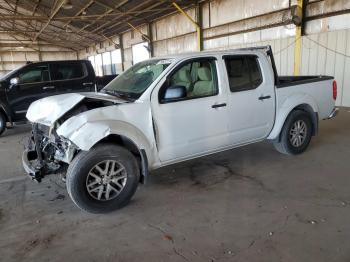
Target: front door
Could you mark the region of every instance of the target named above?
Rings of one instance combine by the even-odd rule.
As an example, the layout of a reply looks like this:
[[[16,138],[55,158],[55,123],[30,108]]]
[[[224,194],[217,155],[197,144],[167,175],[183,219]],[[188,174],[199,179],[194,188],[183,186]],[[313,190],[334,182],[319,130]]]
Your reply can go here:
[[[7,95],[11,110],[13,111],[15,121],[25,120],[25,115],[31,103],[41,98],[55,94],[55,87],[50,81],[48,66],[46,63],[40,63],[38,64],[28,65],[18,72],[19,73],[13,77],[17,79],[17,84],[11,84],[7,92]]]
[[[226,93],[223,92],[222,85],[217,69],[218,67],[216,58],[203,58],[191,60],[184,62],[174,69],[169,75],[165,84],[157,91],[152,93],[152,106],[158,151],[161,162],[168,163],[184,158],[188,158],[202,155],[224,146],[227,142],[227,120]],[[187,95],[179,100],[168,102],[162,102],[166,89],[176,86],[185,87]]]
[[[258,57],[254,55],[224,56],[227,74],[227,79],[230,89],[228,96],[228,124],[230,141],[231,145],[235,145],[253,142],[266,138],[272,129],[274,123],[275,113],[275,103],[274,84],[272,80],[266,77],[268,75],[265,71],[264,78],[261,65]],[[267,65],[263,68],[266,68],[270,65]]]

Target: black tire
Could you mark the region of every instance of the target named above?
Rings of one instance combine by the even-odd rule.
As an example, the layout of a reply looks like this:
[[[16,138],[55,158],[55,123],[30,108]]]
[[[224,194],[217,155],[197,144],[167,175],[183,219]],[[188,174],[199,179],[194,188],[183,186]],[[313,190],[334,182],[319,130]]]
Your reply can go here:
[[[133,154],[125,148],[116,145],[106,144],[101,144],[86,152],[80,152],[71,163],[67,171],[66,182],[68,193],[75,204],[82,210],[92,213],[107,213],[125,206],[130,200],[134,194],[138,186],[140,175],[140,173],[137,162]],[[126,181],[124,186],[120,193],[115,198],[108,200],[99,200],[93,197],[88,191],[87,181],[89,172],[98,164],[107,160],[117,161],[123,166],[126,171]]]
[[[0,113],[0,137],[6,129],[6,119],[5,115],[1,112]]]
[[[303,153],[307,148],[311,140],[312,134],[312,123],[309,113],[299,110],[293,110],[287,118],[281,131],[280,137],[280,141],[274,141],[274,148],[281,153],[289,155],[295,155]],[[293,145],[291,135],[290,133],[295,123],[299,122],[300,121],[306,125],[306,129],[305,136],[302,143],[299,145]]]

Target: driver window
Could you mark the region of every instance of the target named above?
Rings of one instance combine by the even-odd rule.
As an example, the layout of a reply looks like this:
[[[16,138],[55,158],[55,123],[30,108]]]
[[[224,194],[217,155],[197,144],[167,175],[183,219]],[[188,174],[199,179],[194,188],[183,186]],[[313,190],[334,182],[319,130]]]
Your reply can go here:
[[[197,98],[216,95],[218,93],[217,84],[217,79],[215,61],[214,59],[202,59],[200,60],[194,60],[181,66],[170,78],[170,87],[177,86],[181,86],[186,88],[187,94],[186,99]]]
[[[18,79],[19,77],[19,84],[23,84],[32,83],[42,82],[49,81],[49,74],[48,67],[47,65],[43,65],[41,66],[37,66],[29,69],[19,74]]]

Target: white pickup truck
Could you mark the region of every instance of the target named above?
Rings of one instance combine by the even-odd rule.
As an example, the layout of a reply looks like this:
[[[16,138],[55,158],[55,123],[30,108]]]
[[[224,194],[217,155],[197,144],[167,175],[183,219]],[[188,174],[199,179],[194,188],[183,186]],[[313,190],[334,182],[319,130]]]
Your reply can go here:
[[[331,118],[336,115],[335,102],[337,94],[337,87],[333,77],[321,76],[278,77],[271,49],[271,46],[257,48],[185,54],[163,58],[155,58],[136,64],[115,79],[99,93],[87,93],[67,94],[49,97],[34,102],[28,110],[27,117],[33,124],[33,131],[28,147],[23,154],[23,164],[26,171],[33,179],[39,181],[48,174],[63,173],[65,178],[69,195],[78,207],[91,213],[105,213],[126,205],[135,192],[140,182],[144,183],[150,170],[198,157],[268,139],[272,141],[278,151],[292,155],[304,152],[308,146],[312,136],[317,134],[319,120]]]

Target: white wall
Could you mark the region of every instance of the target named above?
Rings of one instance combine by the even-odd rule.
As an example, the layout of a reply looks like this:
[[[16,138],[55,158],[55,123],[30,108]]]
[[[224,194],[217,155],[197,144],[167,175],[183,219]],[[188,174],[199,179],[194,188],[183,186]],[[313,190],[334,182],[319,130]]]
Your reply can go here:
[[[204,40],[203,44],[204,50],[224,49],[264,45],[270,44],[273,49],[279,74],[284,75],[292,75],[293,71],[295,39],[295,25],[279,25],[292,17],[292,13],[289,9],[289,2],[293,6],[298,0],[268,0],[264,1],[258,0],[215,0],[203,4],[201,10]],[[306,35],[302,37],[302,57],[301,74],[309,74],[318,75],[323,74],[334,75],[338,83],[338,94],[337,105],[350,106],[350,14],[344,14],[321,19],[308,21],[305,30]],[[151,23],[150,27],[152,31],[153,52],[155,56],[196,51],[197,45],[196,28],[188,19],[181,14],[176,13]],[[306,12],[307,17],[350,9],[350,1],[316,0],[310,0]],[[141,33],[128,31],[122,34],[124,49],[124,68],[131,66],[133,61],[132,52],[132,45],[142,42]],[[78,57],[85,58],[92,53],[101,53],[106,49],[99,46],[90,50],[81,50]],[[195,21],[198,16],[196,8],[185,10]],[[145,34],[149,34],[147,25],[138,28]],[[271,28],[260,30],[256,28],[269,27]],[[245,33],[238,33],[245,30],[252,30]],[[111,45],[106,42],[104,45]]]
[[[301,75],[327,75],[334,76],[337,81],[338,87],[338,97],[336,103],[339,106],[345,106],[350,107],[350,29],[339,30],[303,36],[302,40]],[[210,44],[210,49],[223,49],[238,48],[254,46],[271,45],[275,56],[276,65],[279,75],[293,75],[293,70],[295,41],[295,37],[290,37],[271,40],[240,44],[230,44],[229,39],[220,39]]]
[[[36,45],[35,50],[28,48],[0,48],[0,76],[1,76],[12,70],[17,68],[23,65],[28,61],[35,62],[41,61],[58,60],[77,60],[77,53],[71,50],[59,47],[40,45],[40,51],[36,51],[39,49]]]

